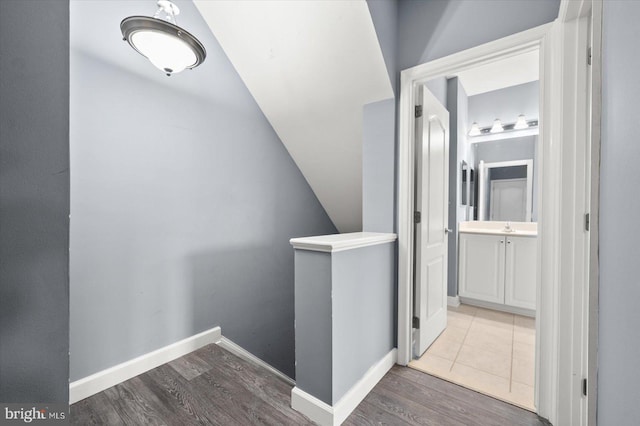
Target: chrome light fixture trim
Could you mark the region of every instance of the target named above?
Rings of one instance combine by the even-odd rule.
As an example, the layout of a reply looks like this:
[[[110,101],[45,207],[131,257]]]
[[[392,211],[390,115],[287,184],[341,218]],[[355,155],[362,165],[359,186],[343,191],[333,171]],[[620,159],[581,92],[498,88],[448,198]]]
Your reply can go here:
[[[169,76],[175,72],[179,72],[186,68],[191,69],[201,64],[205,59],[206,55],[206,51],[203,45],[197,38],[187,31],[173,23],[169,22],[169,19],[176,20],[172,13],[166,20],[144,16],[131,16],[123,19],[120,25],[121,31],[123,36],[123,40],[127,41],[131,47],[143,56],[150,60],[154,65],[163,71]],[[136,45],[133,39],[135,35],[140,32],[155,33],[170,37],[182,43],[191,50],[195,59],[193,63],[183,63],[183,68],[176,70],[167,67],[163,67],[155,62]]]

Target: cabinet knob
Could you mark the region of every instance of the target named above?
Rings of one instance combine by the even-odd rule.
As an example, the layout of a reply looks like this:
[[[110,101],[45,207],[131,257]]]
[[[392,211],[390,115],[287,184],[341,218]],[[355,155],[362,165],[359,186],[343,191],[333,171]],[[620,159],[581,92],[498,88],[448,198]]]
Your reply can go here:
[[[504,244],[504,240],[500,240],[500,243],[503,244]]]
[[[511,244],[511,241],[507,241],[507,244]]]

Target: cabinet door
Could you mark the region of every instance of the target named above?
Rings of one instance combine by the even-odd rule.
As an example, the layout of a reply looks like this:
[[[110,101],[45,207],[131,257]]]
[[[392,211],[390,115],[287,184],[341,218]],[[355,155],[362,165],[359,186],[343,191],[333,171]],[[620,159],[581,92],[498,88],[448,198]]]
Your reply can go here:
[[[504,300],[504,286],[505,242],[506,238],[502,236],[460,233],[459,278],[459,296],[503,304]]]
[[[536,309],[536,265],[537,239],[534,237],[515,237],[507,236],[506,261],[505,290],[505,304],[521,308]]]

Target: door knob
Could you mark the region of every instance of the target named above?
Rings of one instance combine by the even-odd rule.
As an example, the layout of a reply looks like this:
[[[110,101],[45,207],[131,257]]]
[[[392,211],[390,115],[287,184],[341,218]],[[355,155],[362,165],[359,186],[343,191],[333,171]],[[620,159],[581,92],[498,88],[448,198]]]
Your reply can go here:
[[[448,228],[445,228],[445,233],[451,233],[453,232],[452,229]]]

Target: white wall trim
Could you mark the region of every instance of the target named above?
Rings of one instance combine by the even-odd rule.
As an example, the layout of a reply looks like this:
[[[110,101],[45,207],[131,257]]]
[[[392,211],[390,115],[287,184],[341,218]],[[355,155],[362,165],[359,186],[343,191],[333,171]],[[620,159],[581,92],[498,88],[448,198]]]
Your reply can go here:
[[[485,308],[500,311],[516,314],[518,315],[531,317],[535,318],[536,314],[535,310],[511,306],[504,304],[489,302],[475,299],[471,298],[461,297],[460,299],[463,304],[465,304]]]
[[[318,399],[297,387],[294,387],[291,392],[291,407],[295,410],[305,415],[311,420],[321,426],[334,426],[334,411],[333,407]]]
[[[447,305],[453,307],[459,307],[460,305],[460,300],[459,296],[455,295],[457,296],[448,296],[447,299]]]
[[[251,353],[226,337],[222,336],[218,342],[217,342],[219,346],[225,349],[243,359],[259,366],[271,372],[289,384],[295,387],[295,381],[285,374]]]
[[[308,237],[294,238],[290,240],[290,244],[296,249],[323,252],[330,252],[330,253],[389,243],[395,241],[397,238],[396,234],[392,233],[358,232],[351,233],[335,234]]]
[[[292,408],[302,413],[321,426],[336,426],[342,424],[375,386],[393,366],[397,360],[397,349],[394,348],[368,370],[359,381],[355,383],[347,393],[333,406],[329,405],[296,387],[292,388],[291,401]]]
[[[221,337],[221,327],[215,327],[211,329],[187,338],[125,362],[70,383],[69,390],[69,403],[72,404],[141,374],[210,344],[218,342]]]

